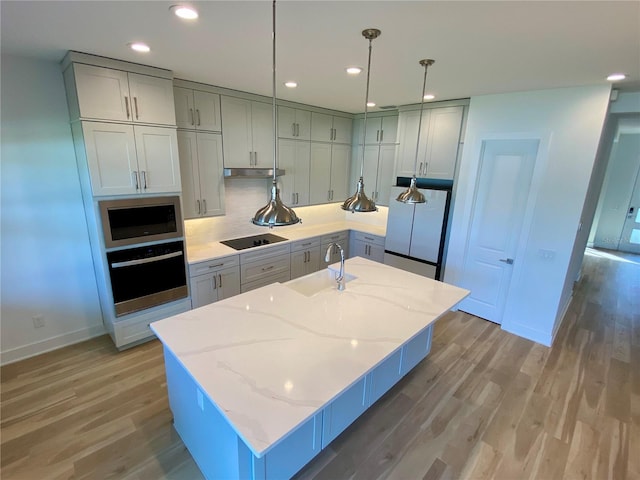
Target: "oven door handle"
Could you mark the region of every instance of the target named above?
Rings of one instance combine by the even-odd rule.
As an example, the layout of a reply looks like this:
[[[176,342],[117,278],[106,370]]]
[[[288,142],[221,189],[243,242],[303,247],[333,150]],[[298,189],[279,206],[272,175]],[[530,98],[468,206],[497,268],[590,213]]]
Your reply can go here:
[[[141,259],[119,262],[115,262],[111,264],[111,268],[119,268],[144,264],[163,260],[176,257],[183,255],[183,251],[174,252],[162,255]]]

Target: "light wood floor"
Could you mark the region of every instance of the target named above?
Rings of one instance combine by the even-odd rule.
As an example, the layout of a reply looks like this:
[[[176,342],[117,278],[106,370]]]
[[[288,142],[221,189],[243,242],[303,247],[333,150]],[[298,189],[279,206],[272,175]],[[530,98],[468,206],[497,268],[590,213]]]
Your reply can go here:
[[[436,325],[432,354],[397,385],[297,475],[302,479],[447,479],[456,478],[491,479],[640,479],[640,258],[628,255],[620,261],[587,256],[583,276],[554,346],[550,349],[501,331],[498,326],[463,313],[450,313]],[[118,354],[107,337],[102,337],[1,368],[1,479],[199,479],[203,478],[171,425],[171,414],[168,407],[161,347],[157,340]]]

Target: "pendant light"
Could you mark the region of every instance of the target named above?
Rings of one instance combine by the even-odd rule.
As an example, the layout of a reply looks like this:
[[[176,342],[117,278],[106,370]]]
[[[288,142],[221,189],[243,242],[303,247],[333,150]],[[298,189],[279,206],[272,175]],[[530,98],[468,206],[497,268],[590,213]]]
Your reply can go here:
[[[276,1],[274,0],[272,8],[272,23],[273,27],[272,38],[272,105],[273,131],[274,138],[273,147],[273,177],[270,192],[270,198],[267,204],[256,212],[252,220],[252,223],[259,226],[268,226],[268,227],[292,225],[301,222],[293,210],[285,205],[280,198],[276,177],[277,171],[277,155],[278,153],[276,95]]]
[[[420,113],[418,127],[417,141],[414,165],[414,173],[408,188],[398,196],[396,200],[403,203],[409,204],[426,203],[426,200],[423,194],[417,189],[416,182],[416,173],[419,150],[421,127],[423,112],[423,108],[426,85],[427,71],[429,66],[433,65],[435,61],[431,59],[424,59],[419,61],[420,65],[424,66],[424,76],[422,93],[420,107]]]
[[[346,199],[342,206],[342,210],[347,210],[353,212],[371,212],[378,211],[374,201],[366,196],[364,189],[363,173],[365,153],[365,143],[368,105],[369,89],[370,71],[372,47],[372,40],[380,36],[381,31],[377,29],[366,29],[362,31],[363,37],[369,40],[369,48],[367,70],[366,93],[363,127],[362,142],[362,159],[360,176],[356,187],[356,191],[354,195]]]

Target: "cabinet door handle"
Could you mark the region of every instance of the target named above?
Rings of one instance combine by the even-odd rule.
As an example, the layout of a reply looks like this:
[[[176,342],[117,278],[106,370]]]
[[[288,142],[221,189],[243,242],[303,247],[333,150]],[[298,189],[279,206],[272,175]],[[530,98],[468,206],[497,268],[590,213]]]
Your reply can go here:
[[[203,213],[206,214],[207,212],[206,199],[202,199],[203,205]]]
[[[366,236],[363,237],[367,240],[374,241],[374,239],[370,237]]]
[[[190,111],[190,115],[191,125],[194,125],[194,113],[192,108],[190,108],[189,111]]]
[[[197,119],[197,126],[200,126],[201,124],[200,112],[199,109],[196,109]]]
[[[267,267],[263,267],[262,266],[261,271],[265,272],[266,271],[272,270],[274,267],[274,265],[271,265]]]
[[[428,163],[430,162],[425,162],[424,169],[424,175],[426,175],[428,170]]]
[[[295,204],[295,193],[292,193],[291,196],[291,200],[292,204]]]
[[[220,267],[224,265],[223,263],[218,263],[220,264],[210,265],[208,267],[209,269],[216,268]]]
[[[250,166],[253,166],[253,152],[251,151],[249,152],[250,160]]]
[[[299,123],[296,123],[296,135],[297,137],[301,136],[299,134]]]
[[[196,200],[197,206],[197,213],[200,214],[201,214],[200,201],[201,200]]]
[[[254,152],[254,166],[257,166],[258,162],[257,157],[257,152]]]
[[[380,140],[378,141],[383,142],[384,132],[384,130],[380,130]]]
[[[300,203],[299,202],[299,194],[300,193],[296,192],[296,204]]]
[[[376,141],[379,142],[380,140],[380,130],[377,130]]]
[[[419,171],[419,175],[422,175],[423,162],[420,162]]]
[[[130,118],[130,114],[129,101],[127,96],[124,97],[125,100],[126,116],[128,120]]]
[[[141,178],[143,183],[143,189],[147,190],[147,182],[146,171],[141,171],[140,174],[141,174]]]
[[[499,261],[503,262],[509,265],[512,265],[514,263],[514,259],[510,258],[505,258],[507,259],[499,259]]]
[[[139,114],[138,110],[137,97],[133,97],[135,112],[136,116],[136,120],[139,119]]]
[[[221,288],[222,288],[222,278],[221,274],[218,274],[218,287]]]
[[[217,288],[217,284],[216,275],[213,275],[212,278],[212,286],[213,290],[216,290]]]
[[[138,175],[137,171],[133,171],[132,173],[135,184],[135,189],[138,190],[139,188]]]
[[[296,135],[296,130],[295,128],[296,124],[294,123],[292,123],[292,136],[295,137]]]

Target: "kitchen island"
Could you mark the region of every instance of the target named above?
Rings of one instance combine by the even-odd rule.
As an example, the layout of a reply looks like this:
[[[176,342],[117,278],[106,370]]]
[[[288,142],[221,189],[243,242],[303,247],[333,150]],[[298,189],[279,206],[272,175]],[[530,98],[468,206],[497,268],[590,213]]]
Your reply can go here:
[[[168,392],[175,427],[206,478],[235,478],[278,479],[291,477],[428,354],[433,323],[465,297],[468,291],[357,257],[346,261],[346,290],[336,290],[333,270],[324,270],[283,284],[277,283],[153,323],[151,327],[164,345]]]

